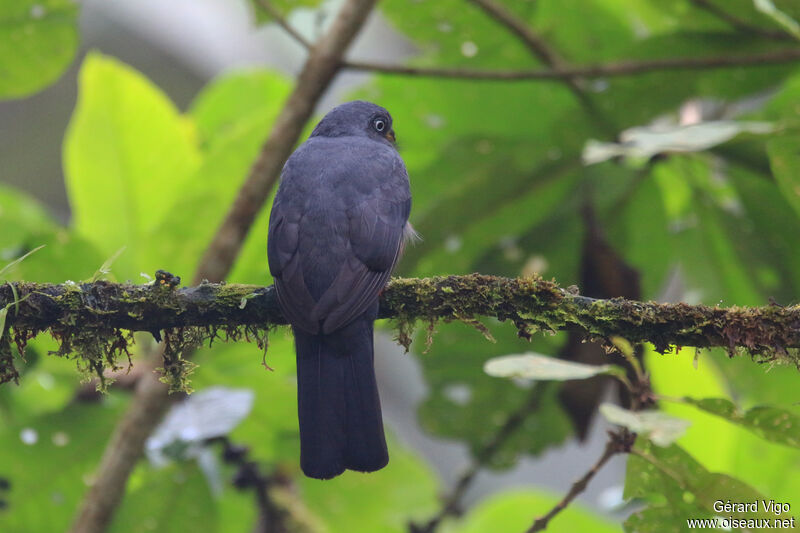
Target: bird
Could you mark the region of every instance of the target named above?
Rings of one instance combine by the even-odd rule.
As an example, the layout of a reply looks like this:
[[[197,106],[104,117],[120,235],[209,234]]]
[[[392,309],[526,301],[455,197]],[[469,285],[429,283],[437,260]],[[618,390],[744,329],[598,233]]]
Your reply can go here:
[[[378,314],[379,298],[403,252],[406,241],[417,236],[408,221],[411,208],[409,176],[403,160],[398,152],[391,114],[384,108],[366,101],[352,101],[336,106],[321,119],[305,142],[295,150],[284,165],[270,214],[267,249],[269,269],[274,281],[278,303],[294,334],[297,365],[297,388],[301,470],[308,478],[331,479],[348,470],[367,472],[381,470],[389,461],[374,366],[373,327]]]

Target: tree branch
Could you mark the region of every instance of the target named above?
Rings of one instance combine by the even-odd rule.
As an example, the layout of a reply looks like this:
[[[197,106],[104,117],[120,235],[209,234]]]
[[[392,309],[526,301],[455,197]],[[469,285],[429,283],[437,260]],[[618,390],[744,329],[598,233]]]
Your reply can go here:
[[[527,398],[518,408],[509,414],[504,423],[485,446],[476,453],[473,462],[461,475],[455,484],[453,490],[443,501],[438,512],[423,525],[411,524],[409,529],[411,533],[433,533],[445,518],[459,513],[462,498],[480,471],[497,453],[507,441],[509,437],[513,436],[522,426],[529,415],[537,409],[541,401],[546,385],[542,383],[532,389]]]
[[[288,22],[278,9],[268,0],[257,0],[258,5],[268,13],[275,23],[279,25],[285,32],[302,46],[307,49],[311,49],[314,45],[307,40],[293,27]]]
[[[530,278],[506,278],[474,274],[470,275],[415,279],[395,278],[382,294],[380,317],[397,319],[406,326],[416,320],[460,320],[473,323],[475,317],[486,316],[514,323],[521,336],[529,337],[536,330],[556,330],[575,325],[591,337],[621,336],[632,342],[651,342],[662,352],[671,346],[722,347],[732,351],[743,347],[760,361],[777,360],[797,365],[800,361],[796,348],[800,348],[800,307],[765,306],[720,308],[702,305],[666,304],[621,299],[592,299],[561,288],[553,281]],[[119,284],[100,281],[82,285],[66,284],[58,285],[18,282],[14,284],[19,298],[19,313],[10,312],[7,321],[14,331],[8,334],[23,341],[46,329],[63,343],[99,338],[102,332],[112,339],[111,330],[157,331],[189,327],[233,329],[243,326],[259,329],[286,323],[279,309],[273,287],[205,283],[198,286],[175,289],[163,286]],[[15,301],[12,288],[7,284],[0,288],[0,307]]]
[[[507,28],[514,35],[538,58],[546,65],[558,73],[569,68],[568,63],[542,38],[523,20],[517,17],[502,5],[492,0],[467,0],[482,10],[490,17]],[[580,78],[576,76],[566,76],[561,79],[579,101],[581,105],[599,128],[612,137],[616,135],[616,129],[607,118],[597,107],[591,98],[582,87]]]
[[[588,484],[601,468],[615,455],[629,450],[633,443],[632,435],[624,431],[621,433],[609,433],[609,439],[606,445],[604,452],[598,460],[581,478],[574,482],[567,494],[548,512],[544,515],[536,519],[526,533],[533,533],[545,530],[550,520],[563,510],[579,495],[587,488]]]
[[[512,33],[537,57],[544,63],[556,70],[560,69],[567,66],[561,57],[553,50],[549,46],[530,26],[510,12],[508,9],[492,0],[467,0],[482,10],[489,16],[504,26]]]
[[[344,62],[342,66],[347,69],[395,75],[495,81],[560,81],[565,78],[580,77],[592,78],[637,75],[661,71],[732,68],[743,66],[764,66],[791,63],[800,61],[800,48],[788,48],[780,50],[745,55],[663,58],[644,61],[624,61],[593,65],[575,66],[558,70],[549,69],[487,70],[463,68],[433,67],[418,67],[406,65],[396,65],[372,62]]]

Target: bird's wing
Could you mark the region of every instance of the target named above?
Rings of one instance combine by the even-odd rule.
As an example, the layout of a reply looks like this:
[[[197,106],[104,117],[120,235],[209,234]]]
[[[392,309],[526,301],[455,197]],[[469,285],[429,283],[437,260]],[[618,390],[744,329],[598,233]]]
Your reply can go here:
[[[323,331],[327,333],[339,329],[364,312],[374,302],[390,278],[391,273],[401,254],[404,228],[410,211],[411,201],[407,194],[400,194],[385,187],[380,187],[360,202],[347,210],[349,241],[351,251],[330,287],[318,302],[316,315],[324,320]]]
[[[313,146],[299,149],[287,164],[270,218],[268,250],[270,270],[274,278],[279,301],[288,321],[297,327],[312,334],[332,332],[347,324],[375,303],[401,253],[404,228],[408,218],[411,203],[406,170],[397,152],[378,152],[349,144],[350,158],[336,158],[343,151],[338,143],[329,149],[318,139]],[[326,176],[324,181],[318,180],[322,172]],[[351,164],[354,157],[359,164]]]
[[[310,333],[318,333],[319,323],[312,318],[316,304],[305,284],[298,248],[299,227],[302,219],[302,209],[297,204],[283,203],[277,197],[271,212],[268,234],[268,259],[270,272],[274,279],[278,299],[288,322]]]

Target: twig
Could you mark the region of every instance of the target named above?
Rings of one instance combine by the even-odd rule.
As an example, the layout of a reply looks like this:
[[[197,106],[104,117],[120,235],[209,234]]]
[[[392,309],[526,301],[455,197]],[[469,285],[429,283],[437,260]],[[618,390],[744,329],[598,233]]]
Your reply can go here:
[[[637,75],[661,71],[733,68],[743,66],[764,66],[791,63],[800,61],[800,48],[790,48],[754,54],[699,57],[687,57],[665,58],[643,61],[624,61],[593,65],[575,66],[558,70],[549,69],[487,70],[464,68],[432,67],[420,67],[372,62],[343,62],[343,67],[352,70],[375,72],[396,75],[494,81],[559,81],[565,78],[580,77],[595,78]]]
[[[279,25],[284,31],[306,49],[311,49],[314,45],[307,40],[293,27],[288,22],[284,16],[280,12],[269,0],[256,0],[259,6],[268,13],[275,23]]]
[[[413,524],[410,528],[411,533],[433,533],[445,517],[458,514],[462,498],[481,469],[492,459],[502,446],[523,424],[529,415],[536,410],[547,387],[542,384],[534,387],[523,404],[517,409],[511,413],[489,442],[477,453],[473,462],[462,474],[454,486],[453,490],[443,502],[438,512],[422,526]]]
[[[340,9],[330,29],[311,50],[294,88],[236,199],[205,253],[194,276],[195,284],[205,279],[220,281],[226,277],[236,258],[251,226],[277,180],[281,168],[297,141],[318,100],[340,69],[343,55],[374,6],[376,0],[347,0]],[[72,533],[99,533],[106,530],[123,495],[127,479],[142,453],[145,441],[165,412],[170,400],[167,387],[154,379],[140,379],[128,411],[117,426],[106,450],[95,481],[85,497],[72,528]]]
[[[795,39],[789,34],[780,30],[770,30],[750,23],[722,9],[718,6],[708,0],[690,0],[695,6],[712,14],[736,30],[741,32],[755,35],[769,39],[786,41]]]
[[[467,0],[481,9],[492,18],[504,26],[513,34],[537,57],[546,65],[558,72],[569,68],[569,66],[559,54],[524,21],[493,0]],[[598,127],[612,137],[616,134],[616,129],[604,114],[600,111],[581,85],[581,79],[576,76],[569,76],[562,79]]]
[[[561,57],[553,50],[549,46],[538,34],[534,32],[530,26],[513,14],[502,5],[498,4],[493,0],[467,0],[481,9],[492,18],[503,25],[521,40],[530,51],[544,63],[549,66],[557,70],[567,66]]]
[[[536,519],[532,525],[527,531],[527,533],[533,533],[544,530],[547,526],[550,520],[563,510],[579,495],[585,490],[592,479],[598,472],[613,456],[626,450],[630,445],[630,436],[626,433],[619,434],[615,433],[609,433],[609,439],[606,445],[604,452],[594,465],[581,478],[574,482],[567,494],[549,511],[544,515]]]

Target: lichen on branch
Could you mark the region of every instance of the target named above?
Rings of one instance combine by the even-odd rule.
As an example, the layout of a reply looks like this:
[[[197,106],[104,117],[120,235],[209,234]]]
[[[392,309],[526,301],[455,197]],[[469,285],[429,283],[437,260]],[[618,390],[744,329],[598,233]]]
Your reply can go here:
[[[800,366],[800,307],[767,306],[719,308],[710,306],[631,301],[619,298],[604,300],[581,297],[574,288],[563,289],[554,282],[538,278],[507,278],[474,274],[420,279],[395,278],[382,294],[380,317],[397,319],[403,342],[409,342],[409,325],[421,320],[430,323],[436,320],[475,322],[477,317],[491,317],[514,323],[520,335],[527,338],[538,330],[553,331],[576,325],[584,330],[588,337],[605,338],[619,335],[633,342],[650,342],[661,352],[672,346],[723,347],[732,355],[746,350],[757,362],[776,361]],[[126,353],[131,331],[151,332],[156,338],[191,338],[191,345],[215,338],[220,330],[235,340],[246,336],[264,343],[267,328],[285,323],[273,287],[236,284],[203,283],[193,287],[178,288],[175,276],[160,271],[154,283],[140,285],[105,282],[49,284],[18,282],[0,287],[0,308],[18,302],[10,307],[1,341],[15,343],[20,353],[29,339],[47,330],[60,344],[59,355],[79,356],[83,365],[99,373],[106,367],[116,367],[116,357]],[[0,360],[0,375],[4,382],[17,377],[7,348]],[[181,344],[177,342],[173,356],[178,358]]]

